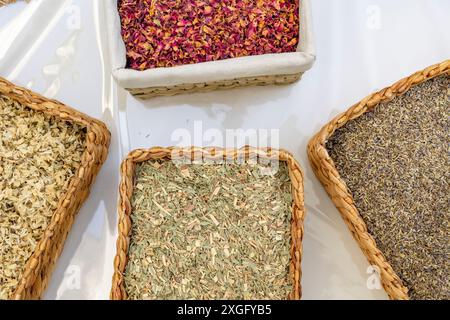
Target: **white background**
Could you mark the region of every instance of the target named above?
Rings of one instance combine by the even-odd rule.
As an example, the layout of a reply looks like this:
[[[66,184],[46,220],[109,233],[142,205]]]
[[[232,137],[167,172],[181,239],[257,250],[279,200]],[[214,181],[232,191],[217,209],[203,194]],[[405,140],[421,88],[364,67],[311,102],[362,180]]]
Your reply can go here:
[[[385,291],[368,289],[368,264],[334,206],[314,176],[307,160],[306,147],[308,140],[332,117],[367,95],[429,65],[450,58],[450,0],[312,0],[312,5],[317,54],[317,61],[313,69],[306,73],[300,83],[281,87],[255,87],[138,101],[116,85],[111,77],[104,22],[102,0],[33,0],[29,4],[17,3],[0,9],[0,75],[18,84],[63,102],[105,122],[112,133],[110,154],[97,179],[90,196],[79,213],[44,297],[48,299],[107,299],[110,289],[117,228],[117,208],[118,170],[121,159],[132,149],[159,145],[166,146],[175,144],[170,135],[177,129],[186,129],[193,132],[194,121],[202,121],[203,131],[212,128],[221,130],[241,128],[248,129],[280,129],[280,146],[292,152],[305,170],[305,195],[307,212],[305,227],[302,286],[304,299],[387,299]],[[209,145],[200,138],[195,144]]]

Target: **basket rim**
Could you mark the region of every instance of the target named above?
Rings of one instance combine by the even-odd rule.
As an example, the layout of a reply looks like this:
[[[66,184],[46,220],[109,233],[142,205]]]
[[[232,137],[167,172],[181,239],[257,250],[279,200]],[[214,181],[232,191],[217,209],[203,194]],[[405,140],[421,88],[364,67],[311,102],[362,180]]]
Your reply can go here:
[[[346,111],[338,115],[329,122],[315,135],[311,139],[307,148],[308,157],[312,168],[316,176],[322,184],[343,218],[355,239],[369,262],[379,268],[382,284],[390,299],[409,300],[408,288],[404,286],[402,281],[396,273],[382,252],[377,246],[375,240],[369,231],[354,202],[353,196],[338,171],[326,148],[326,143],[336,130],[342,127],[348,122],[357,118],[382,103],[387,102],[405,93],[412,87],[436,77],[450,72],[450,59],[428,67],[396,82],[390,86],[371,94],[352,106]]]
[[[290,250],[291,258],[289,272],[293,282],[293,289],[288,299],[297,300],[301,298],[301,266],[303,231],[303,224],[305,212],[303,186],[303,172],[299,164],[290,153],[282,149],[264,148],[255,148],[248,146],[242,148],[198,147],[193,146],[189,147],[153,147],[149,149],[138,149],[131,151],[121,164],[121,179],[119,187],[118,220],[118,236],[116,245],[117,249],[114,261],[114,270],[110,295],[111,300],[123,300],[128,299],[124,284],[124,274],[128,261],[128,251],[130,243],[132,225],[131,216],[132,212],[131,199],[133,192],[134,177],[136,164],[150,160],[161,160],[170,161],[174,156],[179,154],[185,159],[198,159],[197,155],[203,159],[215,160],[222,159],[236,159],[243,156],[245,159],[254,158],[276,159],[287,162],[293,194],[291,229],[291,246]]]
[[[27,261],[20,279],[10,298],[15,300],[40,298],[47,285],[47,281],[37,282],[36,278],[43,268],[42,261],[43,256],[52,253],[55,261],[61,252],[65,241],[64,236],[56,253],[51,251],[52,238],[59,227],[66,223],[72,223],[73,217],[89,193],[89,189],[102,164],[106,161],[111,134],[104,123],[78,111],[58,101],[50,99],[32,91],[14,84],[0,76],[0,94],[9,98],[31,109],[62,120],[72,122],[83,126],[86,130],[86,137],[85,148],[79,168],[71,179],[66,191],[59,201],[58,206],[52,215],[48,226],[43,232],[43,236],[38,243],[34,251]],[[50,276],[52,272],[54,262],[53,260],[46,275]]]

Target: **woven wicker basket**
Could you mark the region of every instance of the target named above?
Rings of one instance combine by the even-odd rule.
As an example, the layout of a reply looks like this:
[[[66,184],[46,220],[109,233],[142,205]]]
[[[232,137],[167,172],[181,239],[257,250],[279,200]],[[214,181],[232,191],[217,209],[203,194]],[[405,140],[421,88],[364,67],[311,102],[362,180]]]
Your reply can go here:
[[[222,89],[227,89],[241,86],[258,85],[285,84],[294,82],[300,79],[303,73],[312,67],[315,59],[315,54],[312,31],[312,25],[309,0],[300,0],[300,41],[296,52],[244,57],[166,68],[158,68],[139,71],[125,68],[126,62],[126,49],[120,34],[120,19],[117,8],[117,0],[106,0],[106,15],[113,68],[113,75],[120,85],[136,96],[143,99],[158,96],[167,96],[185,93],[198,92],[203,92]]]
[[[373,237],[369,233],[366,225],[359,213],[355,205],[351,192],[341,178],[333,162],[328,153],[325,145],[327,141],[337,129],[343,126],[348,122],[356,118],[369,111],[382,102],[386,102],[398,96],[403,94],[413,86],[419,84],[437,76],[450,72],[450,59],[439,64],[431,66],[408,77],[401,80],[389,87],[381,90],[365,98],[345,112],[339,115],[321,129],[311,140],[308,146],[308,155],[313,169],[316,175],[323,185],[345,221],[369,262],[379,268],[382,285],[391,299],[409,299],[408,290],[403,284],[401,280],[378,247]]]
[[[92,183],[107,155],[110,138],[110,134],[105,125],[101,122],[79,112],[59,102],[45,98],[24,88],[16,86],[4,79],[0,78],[0,94],[8,97],[34,110],[71,122],[79,124],[87,129],[86,139],[86,149],[83,154],[81,164],[75,175],[71,180],[66,193],[59,202],[59,206],[53,214],[50,222],[35,250],[25,265],[24,271],[17,287],[10,297],[12,299],[39,299],[42,293],[46,288],[55,263],[62,250],[64,242],[70,229],[76,214],[89,193]]]
[[[301,299],[301,261],[302,253],[303,221],[305,211],[303,193],[303,174],[299,165],[292,155],[283,150],[265,149],[258,149],[247,147],[240,149],[200,148],[195,147],[184,149],[172,147],[167,148],[155,147],[147,150],[139,149],[131,152],[121,165],[121,180],[119,190],[119,206],[118,210],[119,216],[118,228],[117,251],[114,261],[114,272],[110,297],[114,300],[123,300],[127,299],[124,283],[124,274],[128,260],[128,254],[132,225],[132,212],[131,199],[133,191],[135,167],[137,163],[153,160],[193,159],[214,160],[256,159],[261,158],[286,162],[287,164],[292,185],[293,199],[291,229],[292,240],[291,247],[290,275],[293,282],[293,290],[288,298],[296,300]]]
[[[0,7],[4,6],[8,4],[16,2],[18,0],[0,0]]]

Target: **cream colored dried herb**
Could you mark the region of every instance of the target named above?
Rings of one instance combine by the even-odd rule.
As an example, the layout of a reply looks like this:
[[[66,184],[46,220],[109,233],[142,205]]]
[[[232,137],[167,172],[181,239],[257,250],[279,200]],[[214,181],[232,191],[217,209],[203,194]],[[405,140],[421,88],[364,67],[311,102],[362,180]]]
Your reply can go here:
[[[285,299],[292,290],[292,282],[289,275],[291,206],[292,202],[290,178],[285,164],[281,162],[279,171],[273,176],[260,174],[265,165],[235,164],[191,165],[177,166],[170,161],[160,162],[149,162],[138,164],[132,204],[133,208],[132,219],[133,223],[128,265],[125,274],[125,286],[130,299]]]
[[[411,299],[450,299],[450,167],[449,163],[450,143],[450,75],[447,74],[425,82],[410,89],[407,93],[377,107],[373,110],[350,122],[336,132],[327,143],[327,147],[341,176],[347,184],[353,195],[356,205],[370,232],[374,237],[378,246],[408,289]]]
[[[0,299],[7,299],[18,284],[27,261],[35,249],[37,244],[42,237],[61,198],[66,191],[71,178],[75,173],[81,162],[81,157],[85,147],[85,130],[79,126],[47,116],[40,112],[34,111],[13,101],[6,97],[0,95]]]

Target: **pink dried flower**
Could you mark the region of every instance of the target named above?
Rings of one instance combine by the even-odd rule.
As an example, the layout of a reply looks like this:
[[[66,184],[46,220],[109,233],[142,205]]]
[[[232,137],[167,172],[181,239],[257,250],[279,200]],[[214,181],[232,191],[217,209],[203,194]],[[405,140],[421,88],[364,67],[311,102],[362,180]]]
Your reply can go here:
[[[295,51],[299,41],[299,0],[118,0],[118,8],[121,19],[122,35],[127,51],[127,67],[139,70],[160,67],[168,67],[244,56]]]
[[[211,13],[212,11],[212,7],[208,6],[205,6],[204,10],[204,14],[207,15]]]

